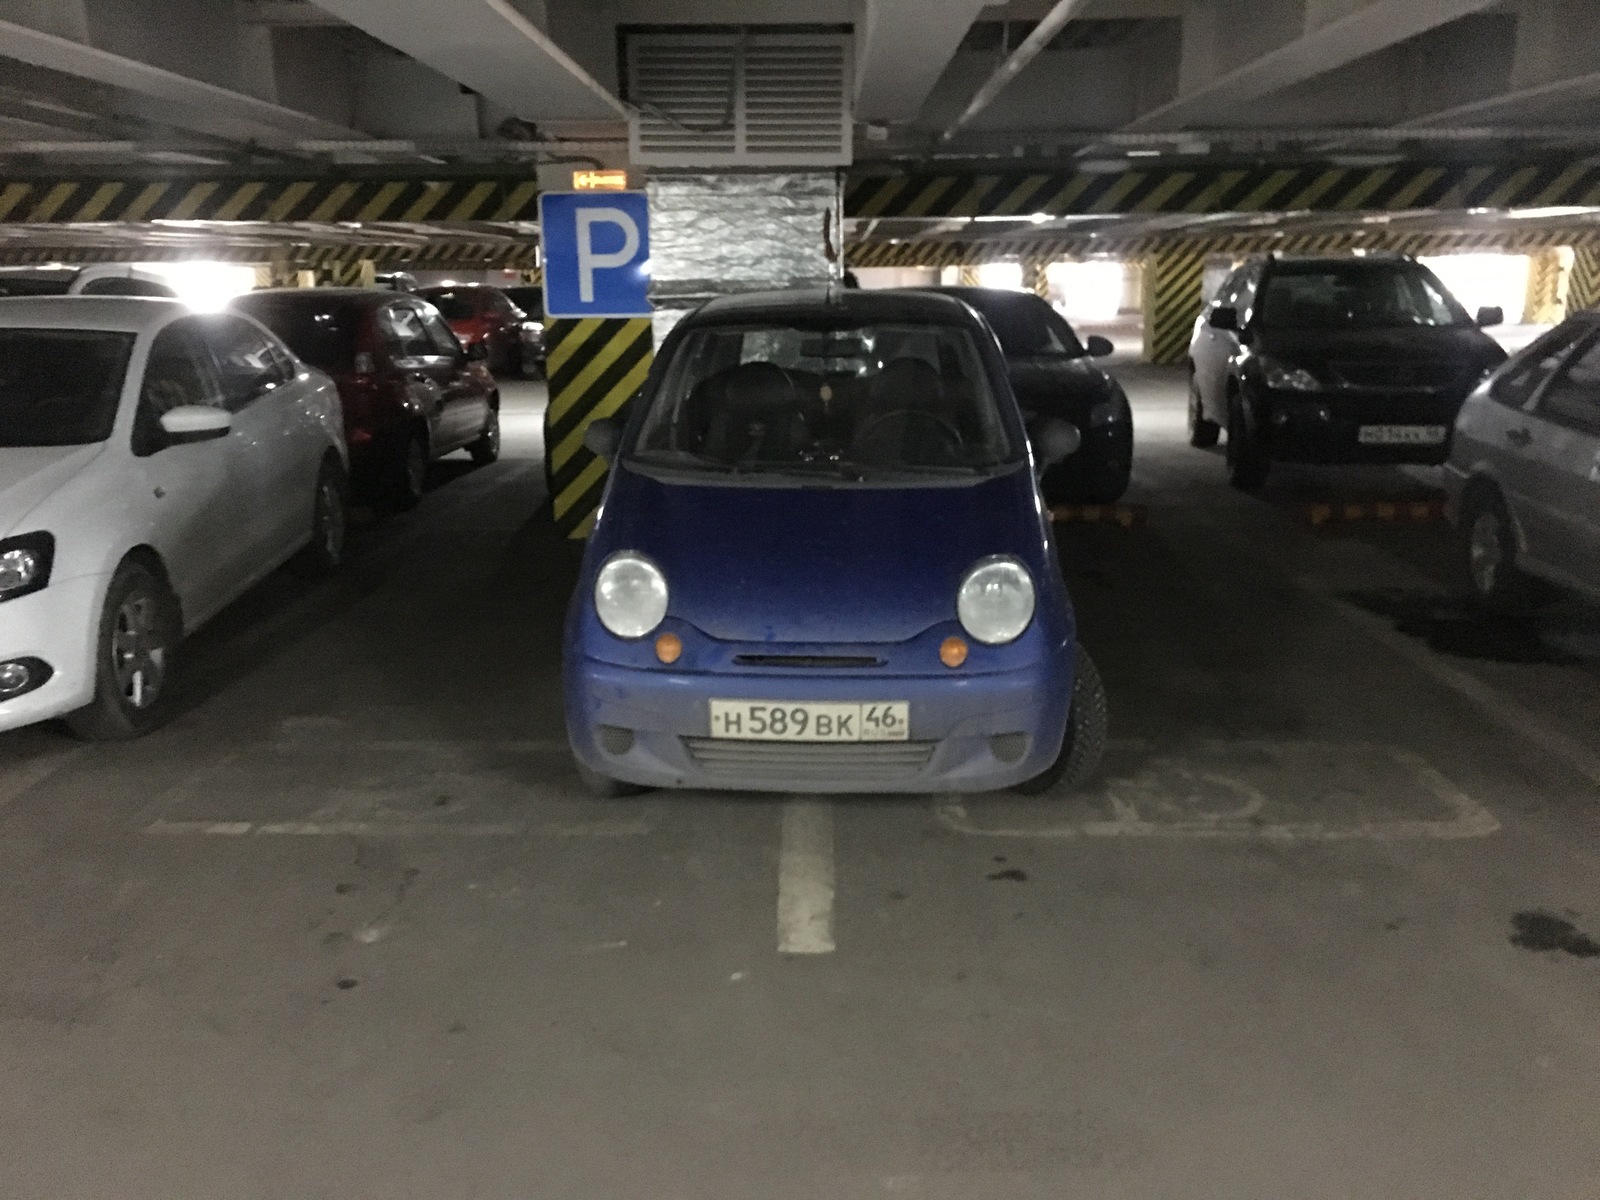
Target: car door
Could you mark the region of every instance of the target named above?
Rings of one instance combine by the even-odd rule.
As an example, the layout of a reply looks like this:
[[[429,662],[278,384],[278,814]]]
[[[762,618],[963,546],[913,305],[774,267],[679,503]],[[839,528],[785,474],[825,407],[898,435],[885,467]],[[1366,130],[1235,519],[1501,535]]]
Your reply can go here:
[[[236,473],[231,436],[175,445],[160,427],[160,417],[175,408],[190,405],[224,407],[210,352],[201,337],[198,318],[183,318],[165,327],[154,337],[146,362],[133,427],[131,449],[150,517],[150,540],[161,557],[189,628],[210,616],[236,593],[246,562],[245,541],[240,531],[247,518],[248,499]]]
[[[1203,310],[1195,344],[1196,380],[1207,417],[1220,423],[1226,420],[1226,387],[1230,368],[1239,348],[1239,336],[1236,332],[1216,329],[1210,323],[1210,317],[1218,308],[1231,307],[1237,312],[1241,328],[1246,319],[1249,302],[1254,294],[1252,267],[1248,265],[1237,269],[1224,283],[1215,300]]]
[[[1474,474],[1488,473],[1498,484],[1531,556],[1543,558],[1533,544],[1543,541],[1533,493],[1537,486],[1533,457],[1534,443],[1542,424],[1531,411],[1545,384],[1578,345],[1591,336],[1592,324],[1574,320],[1545,335],[1505,365],[1488,386],[1489,403],[1470,402],[1462,409],[1455,432],[1452,459]]]
[[[311,527],[315,484],[314,466],[308,465],[304,433],[296,416],[296,383],[269,336],[243,317],[225,314],[204,318],[202,333],[214,360],[225,406],[234,417],[231,439],[240,484],[250,499],[243,534],[250,547],[249,579],[257,578],[282,562]]]
[[[421,309],[410,302],[397,301],[377,311],[376,322],[389,350],[394,368],[403,376],[408,397],[427,424],[431,451],[435,456],[449,448],[449,433],[445,423],[445,400],[448,369],[423,322]]]
[[[1529,522],[1527,532],[1530,556],[1586,588],[1600,588],[1600,334],[1595,334],[1571,353],[1538,393],[1532,413],[1532,439],[1526,449],[1529,476],[1528,493]]]
[[[448,325],[436,310],[428,307],[420,309],[423,322],[440,358],[444,361],[444,423],[449,432],[449,448],[456,448],[478,439],[487,424],[490,408],[488,374],[479,364],[468,357]]]

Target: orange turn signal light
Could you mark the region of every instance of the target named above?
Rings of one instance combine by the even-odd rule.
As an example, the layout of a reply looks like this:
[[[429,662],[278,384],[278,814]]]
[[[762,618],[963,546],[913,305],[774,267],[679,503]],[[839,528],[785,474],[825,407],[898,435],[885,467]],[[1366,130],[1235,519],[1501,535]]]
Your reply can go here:
[[[940,661],[947,667],[953,669],[961,666],[967,659],[969,652],[969,648],[966,642],[958,637],[952,636],[945,639],[941,644],[939,652]]]
[[[675,663],[681,656],[683,648],[681,639],[678,635],[668,632],[660,635],[655,641],[655,652],[659,661],[669,665]]]

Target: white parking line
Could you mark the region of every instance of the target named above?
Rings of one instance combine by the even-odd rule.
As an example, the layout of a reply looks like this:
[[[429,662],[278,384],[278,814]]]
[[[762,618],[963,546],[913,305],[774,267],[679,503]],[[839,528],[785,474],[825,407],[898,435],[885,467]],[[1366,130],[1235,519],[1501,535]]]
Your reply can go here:
[[[834,894],[833,809],[830,803],[807,800],[788,803],[783,809],[777,912],[778,951],[787,954],[823,954],[835,951],[832,923]]]
[[[1456,692],[1509,730],[1558,759],[1596,785],[1600,787],[1600,754],[1553,727],[1535,712],[1481,680],[1443,661],[1438,654],[1416,639],[1396,631],[1389,623],[1351,604],[1316,590],[1311,584],[1301,584],[1320,598],[1342,617],[1397,654],[1407,659],[1436,681]]]
[[[1339,748],[1354,761],[1376,762],[1386,758],[1415,786],[1411,795],[1429,798],[1443,810],[1441,817],[1351,821],[1321,820],[1306,821],[1265,819],[1262,814],[1285,797],[1271,795],[1245,779],[1223,773],[1208,761],[1203,765],[1164,756],[1153,759],[1134,775],[1106,780],[1105,799],[1113,816],[1100,820],[1092,813],[1055,825],[1027,826],[986,825],[958,801],[942,803],[934,809],[937,821],[950,831],[970,836],[1016,839],[1058,840],[1082,837],[1185,838],[1254,840],[1286,842],[1457,840],[1490,836],[1501,827],[1494,815],[1415,753],[1391,746],[1361,744]],[[1242,741],[1204,743],[1209,751],[1251,751],[1280,758],[1284,767],[1292,766],[1296,754],[1336,748],[1317,743]],[[1224,806],[1203,812],[1184,802],[1186,798],[1207,791]]]
[[[244,837],[253,836],[320,837],[345,836],[382,837],[448,837],[481,838],[505,837],[612,838],[646,836],[655,828],[648,820],[614,820],[565,824],[522,821],[498,822],[401,821],[397,820],[297,821],[275,822],[226,821],[155,821],[144,827],[143,832],[150,835]]]

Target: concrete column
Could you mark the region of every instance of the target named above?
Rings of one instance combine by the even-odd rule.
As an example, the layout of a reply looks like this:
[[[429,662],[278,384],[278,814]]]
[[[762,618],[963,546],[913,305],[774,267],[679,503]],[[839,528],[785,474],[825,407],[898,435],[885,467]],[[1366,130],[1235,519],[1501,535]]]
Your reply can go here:
[[[1024,259],[1022,265],[1022,282],[1024,289],[1047,300],[1049,291],[1045,261],[1038,259]]]
[[[1203,306],[1202,284],[1207,255],[1203,252],[1178,244],[1145,258],[1143,265],[1144,297],[1144,339],[1146,360],[1154,364],[1173,365],[1185,362],[1194,324]]]
[[[371,288],[376,286],[376,265],[373,259],[360,259],[357,265],[356,285],[365,288]]]
[[[1560,250],[1552,248],[1534,253],[1529,258],[1529,271],[1524,316],[1525,322],[1536,324],[1554,324],[1563,319],[1563,265]]]
[[[958,268],[958,286],[971,287],[980,286],[978,270],[976,265],[963,265]]]
[[[836,249],[841,220],[842,197],[835,172],[796,171],[779,174],[739,175],[728,173],[659,173],[646,181],[650,201],[651,297],[657,343],[684,314],[712,298],[761,290],[824,286],[840,278],[838,264],[829,260],[830,236]]]
[[[1567,308],[1569,312],[1583,311],[1600,306],[1600,246],[1591,245],[1576,246],[1569,285]]]

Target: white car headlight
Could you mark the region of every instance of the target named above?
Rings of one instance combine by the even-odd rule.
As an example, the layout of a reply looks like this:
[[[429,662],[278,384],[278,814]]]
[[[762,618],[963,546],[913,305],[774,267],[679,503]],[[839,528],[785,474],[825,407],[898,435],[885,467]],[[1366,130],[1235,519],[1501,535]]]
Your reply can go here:
[[[54,557],[55,543],[53,536],[43,531],[0,540],[0,602],[40,590],[48,584]]]
[[[975,640],[988,645],[1004,644],[1019,637],[1030,623],[1035,612],[1035,587],[1027,570],[1016,558],[995,556],[981,560],[967,573],[958,590],[957,611],[961,625]]]
[[[594,599],[597,615],[606,629],[619,637],[633,639],[643,637],[657,627],[666,614],[668,603],[668,589],[663,573],[648,559],[633,551],[619,551],[609,557],[599,571],[594,588]]]
[[[1311,372],[1303,368],[1294,367],[1268,359],[1263,359],[1262,366],[1266,384],[1270,389],[1312,392],[1324,390],[1324,384]]]

